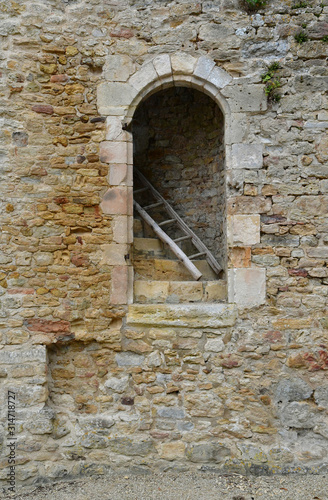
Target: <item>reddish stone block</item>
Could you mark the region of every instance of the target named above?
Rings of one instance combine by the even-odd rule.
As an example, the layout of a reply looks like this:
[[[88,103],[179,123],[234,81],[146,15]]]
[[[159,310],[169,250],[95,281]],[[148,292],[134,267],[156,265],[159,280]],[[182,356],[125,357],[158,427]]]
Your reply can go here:
[[[64,74],[59,74],[57,75],[52,75],[50,78],[50,82],[52,83],[61,82],[59,83],[67,82],[69,78],[68,75]]]
[[[128,161],[128,154],[127,143],[123,141],[121,142],[115,142],[105,141],[100,144],[100,161],[105,163],[120,164],[126,164]]]
[[[18,294],[31,295],[35,293],[35,290],[33,289],[29,289],[18,288],[14,289],[9,289],[7,290],[8,294]]]
[[[269,331],[264,335],[264,339],[270,343],[281,343],[285,340],[283,334],[279,331]]]
[[[133,215],[133,197],[132,188],[128,188],[121,186],[119,187],[111,188],[106,192],[100,205],[103,213],[110,215]]]
[[[85,256],[80,254],[73,254],[71,257],[71,262],[77,267],[83,267],[88,265],[89,264],[89,260],[88,257]]]
[[[30,331],[48,333],[61,334],[70,332],[70,322],[62,320],[58,321],[45,320],[41,319],[29,319],[25,321],[25,324]]]
[[[233,368],[241,366],[242,362],[242,360],[237,358],[230,354],[226,354],[228,355],[222,355],[222,360],[220,363],[220,365],[224,368],[232,369]]]
[[[313,351],[300,353],[289,357],[287,361],[287,366],[293,368],[299,368],[306,367],[310,372],[322,370],[328,370],[328,352],[323,349],[314,352]]]
[[[33,105],[32,107],[32,111],[34,111],[38,113],[49,114],[53,114],[54,112],[53,107],[50,105]]]
[[[61,204],[65,204],[69,202],[68,198],[64,197],[55,197],[54,199],[54,203],[61,205]]]
[[[111,304],[127,304],[128,284],[128,266],[114,266],[112,273],[112,281],[111,286],[112,284],[110,300]]]
[[[288,269],[288,274],[292,276],[297,276],[306,277],[308,276],[308,272],[304,269]]]
[[[243,268],[250,267],[251,259],[251,248],[249,247],[234,247],[231,251],[229,258],[231,266],[235,268]]]
[[[128,39],[134,36],[133,32],[130,29],[126,28],[119,28],[114,30],[110,33],[111,38],[112,37],[119,38],[124,38]]]

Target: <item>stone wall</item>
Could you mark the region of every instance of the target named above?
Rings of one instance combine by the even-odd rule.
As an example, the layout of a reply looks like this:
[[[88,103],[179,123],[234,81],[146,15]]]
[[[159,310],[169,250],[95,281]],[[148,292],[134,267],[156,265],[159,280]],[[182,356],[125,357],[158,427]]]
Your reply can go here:
[[[1,3],[1,130],[0,141],[2,206],[0,272],[1,479],[5,488],[8,468],[7,390],[16,392],[17,426],[16,480],[23,484],[103,471],[111,467],[133,467],[138,470],[196,467],[259,473],[326,471],[328,430],[327,407],[328,332],[327,283],[328,140],[327,59],[328,7],[316,0],[304,7],[287,1],[270,1],[264,9],[251,14],[233,0],[163,2],[142,0],[16,1]],[[220,105],[226,121],[225,132],[229,304],[180,307],[128,305],[131,288],[131,266],[126,258],[132,241],[132,169],[131,138],[122,123],[131,119],[137,103],[157,89],[187,83],[211,95]],[[267,100],[262,76],[274,61],[279,61],[280,101]],[[308,39],[300,44],[295,38],[302,30]]]

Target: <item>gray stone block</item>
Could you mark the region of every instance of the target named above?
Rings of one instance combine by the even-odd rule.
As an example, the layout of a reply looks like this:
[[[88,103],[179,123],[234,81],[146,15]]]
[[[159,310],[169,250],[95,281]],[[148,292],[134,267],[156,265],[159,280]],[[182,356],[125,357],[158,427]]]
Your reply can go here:
[[[267,100],[264,91],[263,85],[249,84],[245,84],[243,85],[230,85],[225,87],[221,92],[228,100],[229,105],[232,113],[236,113],[248,111],[265,111],[267,108]]]
[[[108,434],[108,429],[114,426],[115,422],[113,418],[109,416],[99,416],[95,417],[88,417],[79,419],[79,425],[84,429],[100,434]]]
[[[144,356],[130,352],[121,352],[123,353],[118,353],[115,357],[118,366],[140,366],[144,361]]]
[[[273,235],[264,235],[261,240],[263,244],[267,245],[276,246],[298,247],[300,239],[299,236],[294,236],[286,234],[286,235],[279,236]]]
[[[55,412],[50,408],[44,408],[28,420],[24,426],[31,434],[40,435],[47,434],[51,434],[53,427],[53,421],[55,417]]]
[[[163,326],[173,326],[197,328],[202,327],[210,327],[217,328],[230,326],[234,326],[237,316],[237,308],[232,304],[153,304],[134,304],[129,306],[129,310],[127,320],[127,324],[144,324]]]
[[[231,454],[230,450],[226,447],[216,443],[205,443],[203,444],[192,445],[187,451],[186,454],[188,459],[192,462],[200,463],[209,462],[213,462],[217,463],[221,462],[226,458],[230,456]]]
[[[279,381],[275,393],[275,399],[277,403],[284,403],[304,400],[309,399],[313,391],[313,390],[305,381],[300,378],[295,378],[291,379],[286,379]]]
[[[89,448],[93,449],[100,449],[108,447],[109,443],[109,438],[91,432],[86,434],[82,437],[80,442],[82,446],[89,449]]]
[[[19,364],[29,362],[41,362],[46,363],[46,346],[38,346],[27,350],[21,349],[23,350],[16,350],[12,351],[4,350],[0,351],[0,364]]]
[[[215,65],[215,62],[211,59],[207,57],[203,56],[201,56],[198,60],[196,67],[194,71],[194,75],[204,79],[207,79],[208,76]]]
[[[107,379],[104,385],[105,387],[110,389],[114,391],[114,392],[123,393],[124,391],[127,387],[129,380],[129,376],[127,376],[120,378],[120,379],[116,377],[111,377]]]
[[[232,77],[225,71],[218,67],[214,67],[210,73],[207,79],[211,84],[215,85],[215,87],[220,89],[224,87],[230,83],[232,79]]]
[[[322,386],[317,388],[314,393],[314,397],[315,401],[318,405],[324,408],[328,409],[328,385],[324,386]]]
[[[315,426],[316,422],[316,415],[309,404],[304,402],[293,402],[284,404],[280,411],[280,419],[282,424],[289,427],[300,429],[311,429]]]
[[[183,408],[173,407],[159,407],[157,410],[157,415],[160,417],[164,418],[179,419],[183,419],[185,416],[185,411]]]
[[[113,452],[124,455],[131,456],[145,456],[152,452],[156,452],[153,442],[150,440],[141,441],[137,442],[134,438],[118,437],[109,441],[109,447]]]
[[[128,106],[132,101],[137,92],[132,86],[126,83],[116,82],[109,82],[100,84],[97,89],[97,97],[98,107],[104,110],[100,114],[107,114],[106,109],[110,107],[117,106],[119,107],[124,106]]]

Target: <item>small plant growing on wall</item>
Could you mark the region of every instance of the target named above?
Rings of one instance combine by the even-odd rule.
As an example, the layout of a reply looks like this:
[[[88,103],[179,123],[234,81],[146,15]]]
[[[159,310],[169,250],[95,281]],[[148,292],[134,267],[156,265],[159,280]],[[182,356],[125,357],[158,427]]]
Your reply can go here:
[[[308,36],[306,32],[303,30],[302,30],[298,32],[294,37],[297,43],[301,44],[307,41],[308,40]]]
[[[296,3],[292,6],[292,9],[306,8],[308,5],[309,4],[305,1],[301,1]]]
[[[276,71],[281,68],[279,62],[273,62],[268,68],[267,72],[261,75],[262,82],[265,83],[265,93],[267,96],[269,101],[277,102],[281,100],[281,95],[275,91],[281,86],[280,78],[276,75]]]
[[[247,12],[254,12],[265,6],[267,2],[267,0],[243,0],[242,3],[243,6]]]

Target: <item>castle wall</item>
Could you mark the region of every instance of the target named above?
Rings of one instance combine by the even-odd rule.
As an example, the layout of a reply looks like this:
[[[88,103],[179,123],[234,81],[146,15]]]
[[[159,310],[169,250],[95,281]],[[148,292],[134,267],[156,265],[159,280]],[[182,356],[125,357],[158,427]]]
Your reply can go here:
[[[0,342],[1,412],[0,443],[0,477],[4,488],[8,488],[8,390],[15,395],[16,481],[20,484],[102,472],[114,467],[133,467],[138,470],[199,467],[246,473],[324,472],[327,461],[328,418],[327,262],[328,160],[327,42],[328,8],[318,1],[300,8],[288,1],[269,2],[265,8],[251,14],[235,1],[171,2],[138,0],[24,1],[1,3],[1,122],[0,149],[1,167]],[[126,128],[140,100],[161,88],[189,85],[211,96],[220,106],[225,119],[225,163],[227,210],[228,303],[175,309],[163,306],[145,311],[131,302],[132,266],[126,258],[132,242],[132,136]],[[267,85],[278,79],[280,100],[274,100],[261,77],[276,60],[280,65]],[[296,40],[302,31],[307,37],[303,44]]]

